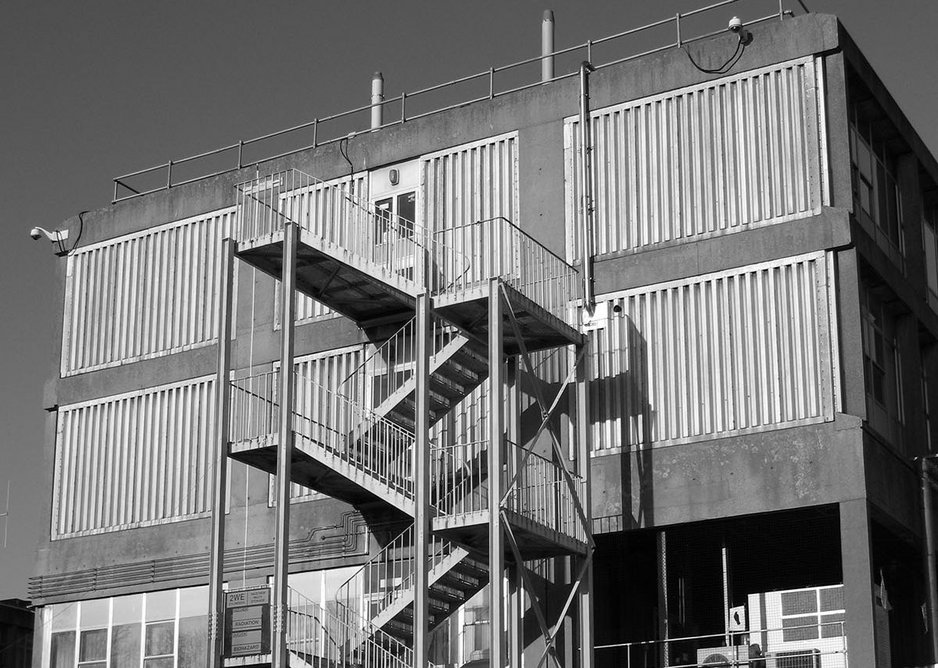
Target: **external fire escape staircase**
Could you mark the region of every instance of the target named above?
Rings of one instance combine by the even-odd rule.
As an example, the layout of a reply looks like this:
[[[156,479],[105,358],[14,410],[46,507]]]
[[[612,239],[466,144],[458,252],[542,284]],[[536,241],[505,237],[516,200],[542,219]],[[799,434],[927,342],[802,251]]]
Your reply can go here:
[[[342,586],[326,611],[290,592],[285,634],[291,665],[411,667],[417,659],[411,646],[490,582],[500,588],[503,577],[491,578],[491,550],[490,523],[503,523],[511,541],[500,548],[499,557],[516,562],[573,554],[588,563],[590,541],[585,513],[586,481],[569,470],[557,442],[552,457],[543,457],[510,440],[518,436],[509,426],[496,427],[501,438],[496,452],[490,451],[491,436],[445,429],[429,429],[465,404],[502,386],[504,360],[515,356],[530,360],[530,352],[583,343],[575,324],[575,271],[503,217],[431,233],[410,221],[387,219],[357,199],[351,184],[326,184],[294,169],[262,177],[238,186],[236,257],[352,319],[374,344],[374,350],[350,376],[328,387],[293,371],[292,408],[283,416],[281,368],[234,379],[229,388],[228,456],[277,476],[282,423],[292,426],[290,482],[399,519],[409,525]],[[426,457],[430,533],[421,553],[417,526],[421,455]],[[420,582],[426,582],[428,607],[422,632],[416,602]],[[544,420],[538,433],[545,431],[550,412],[538,396]],[[295,279],[283,272],[293,264]],[[422,350],[429,364],[420,366]]]

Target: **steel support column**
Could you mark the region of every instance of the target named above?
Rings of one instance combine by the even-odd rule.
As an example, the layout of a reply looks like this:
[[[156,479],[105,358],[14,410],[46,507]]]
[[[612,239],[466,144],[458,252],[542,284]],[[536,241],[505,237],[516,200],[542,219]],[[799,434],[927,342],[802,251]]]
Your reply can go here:
[[[416,406],[414,459],[415,483],[414,580],[414,614],[413,631],[415,668],[427,666],[429,651],[429,552],[431,532],[429,430],[430,425],[429,398],[430,355],[429,351],[430,317],[429,293],[425,292],[416,300],[416,379],[415,402]]]
[[[524,564],[516,564],[509,571],[509,610],[507,622],[508,626],[508,666],[521,666],[523,650],[523,631],[524,591],[520,570]],[[515,356],[508,359],[505,383],[507,391],[505,404],[507,408],[506,429],[508,441],[513,444],[520,444],[521,388],[518,373],[518,358]],[[507,456],[513,459],[509,468],[519,472],[521,463],[520,450],[515,447],[510,447]]]
[[[208,667],[220,668],[222,661],[224,594],[223,590],[225,535],[225,506],[227,486],[227,465],[230,409],[230,374],[232,311],[232,291],[234,256],[234,241],[227,237],[222,243],[222,249],[218,309],[218,319],[219,327],[217,351],[217,373],[215,381],[215,413],[217,417],[215,440],[213,452],[212,529],[210,556],[208,652]]]
[[[289,563],[290,499],[291,468],[294,436],[293,425],[294,379],[294,352],[297,225],[291,222],[284,224],[283,238],[281,309],[280,406],[278,432],[279,437],[276,484],[276,501],[277,515],[276,522],[274,580],[271,630],[272,668],[289,668],[286,638],[287,604]]]
[[[505,666],[506,642],[504,611],[505,594],[504,579],[504,547],[503,520],[500,512],[502,499],[504,442],[503,369],[503,315],[502,300],[499,279],[491,279],[489,283],[488,343],[489,349],[489,441],[488,456],[490,521],[489,528],[490,625],[491,667],[498,668]]]
[[[589,391],[588,387],[590,358],[587,340],[578,351],[574,359],[576,366],[576,426],[578,472],[584,483],[582,506],[585,522],[584,530],[591,550],[593,550],[591,536],[592,524],[591,481],[591,458],[589,432]],[[579,587],[579,594],[580,668],[593,668],[594,627],[592,590],[593,586],[593,569],[591,555],[587,555],[588,563]]]

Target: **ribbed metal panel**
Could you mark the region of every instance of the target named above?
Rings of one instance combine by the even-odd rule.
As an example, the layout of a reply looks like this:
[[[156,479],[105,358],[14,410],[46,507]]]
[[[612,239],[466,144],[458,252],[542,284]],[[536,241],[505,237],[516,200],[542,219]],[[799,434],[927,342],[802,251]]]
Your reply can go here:
[[[421,161],[421,196],[417,206],[421,206],[423,224],[431,231],[449,229],[500,216],[519,224],[518,167],[517,133],[509,133],[422,156]]]
[[[217,336],[217,312],[216,301],[221,240],[230,233],[234,209],[225,209],[80,248],[68,257],[61,374],[67,375],[182,350],[214,340]]]
[[[341,225],[342,212],[345,208],[340,200],[348,190],[349,178],[345,178],[331,180],[311,189],[305,189],[301,194],[289,198],[293,207],[302,212],[300,219],[301,226],[315,232],[329,227]],[[308,296],[298,293],[296,307],[296,322],[305,322],[330,315],[337,316],[335,312]],[[368,174],[358,174],[353,177],[353,195],[361,201],[368,201]],[[276,281],[275,298],[275,329],[281,326],[280,310],[280,281]]]
[[[634,250],[647,246],[739,231],[749,226],[774,223],[820,211],[821,193],[817,93],[813,59],[806,58],[593,112],[594,252],[599,255]],[[569,118],[565,125],[566,202],[568,229],[568,257],[579,259],[581,175],[578,166],[578,120]]]
[[[317,416],[317,419],[329,424],[333,423],[323,411],[322,406],[334,407],[335,404],[321,388],[333,388],[352,399],[362,396],[365,380],[357,373],[360,369],[363,359],[364,346],[355,346],[297,358],[295,365],[295,372],[298,377],[296,385],[296,405],[298,414],[306,416]],[[304,486],[291,484],[291,500],[296,501],[304,501],[322,497],[322,495]],[[275,478],[270,475],[269,494],[269,505],[273,506],[274,500]]]
[[[826,259],[819,253],[614,294],[601,299],[609,313],[604,325],[591,333],[591,423],[594,449],[673,444],[720,435],[763,430],[833,418],[832,380]]]
[[[201,516],[210,512],[212,475],[211,446],[214,433],[214,384],[211,376],[199,379],[59,408],[56,443],[52,538],[56,538],[121,529]]]

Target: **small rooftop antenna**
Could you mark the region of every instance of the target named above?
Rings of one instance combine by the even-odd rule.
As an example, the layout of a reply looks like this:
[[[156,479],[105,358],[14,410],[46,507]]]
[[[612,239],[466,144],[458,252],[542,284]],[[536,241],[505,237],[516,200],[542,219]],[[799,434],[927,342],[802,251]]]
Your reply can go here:
[[[11,490],[10,482],[8,479],[7,483],[5,508],[4,512],[0,513],[0,519],[2,519],[4,524],[2,546],[0,549],[5,549],[7,545],[7,533],[9,517],[10,490]]]

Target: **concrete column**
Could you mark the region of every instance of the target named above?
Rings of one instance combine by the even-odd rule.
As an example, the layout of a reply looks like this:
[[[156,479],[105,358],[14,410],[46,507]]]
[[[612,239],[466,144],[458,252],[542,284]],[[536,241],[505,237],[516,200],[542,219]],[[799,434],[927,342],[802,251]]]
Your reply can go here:
[[[836,295],[838,316],[838,330],[840,349],[841,390],[843,397],[843,413],[867,419],[866,396],[863,375],[863,367],[862,322],[860,308],[860,277],[856,250],[852,248],[837,252],[836,257],[838,294]]]
[[[429,550],[431,533],[429,429],[430,425],[429,406],[429,383],[430,355],[429,351],[430,319],[429,293],[425,292],[416,299],[416,381],[415,402],[416,406],[415,425],[414,471],[415,475],[415,523],[414,542],[415,565],[414,649],[414,666],[427,666],[429,653],[429,624],[430,620],[429,603]]]
[[[211,668],[222,667],[224,596],[223,590],[225,535],[225,508],[227,485],[227,470],[230,405],[229,398],[230,388],[232,308],[234,241],[227,237],[222,243],[221,280],[218,307],[219,336],[217,350],[216,401],[215,412],[217,420],[213,457],[212,520],[212,537],[210,549],[208,664]]]
[[[831,181],[830,185],[831,195],[831,205],[838,208],[853,210],[853,200],[850,167],[847,97],[845,62],[843,53],[838,51],[824,56],[823,60],[825,80],[825,101],[827,138]]]
[[[491,667],[498,668],[505,666],[506,646],[504,613],[503,608],[505,599],[504,574],[505,567],[504,552],[505,547],[500,511],[500,505],[503,492],[503,446],[504,418],[503,395],[503,321],[499,279],[491,279],[489,283],[489,311],[488,315],[489,335],[489,428],[488,463],[490,519],[489,526],[490,627]]]
[[[848,661],[850,666],[876,666],[876,649],[874,607],[874,584],[871,539],[871,523],[866,498],[842,502],[839,506],[840,520],[842,568],[844,581],[845,627],[847,637]]]
[[[297,225],[291,222],[285,224],[283,232],[282,318],[281,342],[279,439],[276,484],[276,506],[277,512],[275,542],[274,581],[271,630],[272,668],[289,668],[289,656],[286,643],[288,594],[291,468],[294,436],[293,427],[294,381],[294,353]]]

